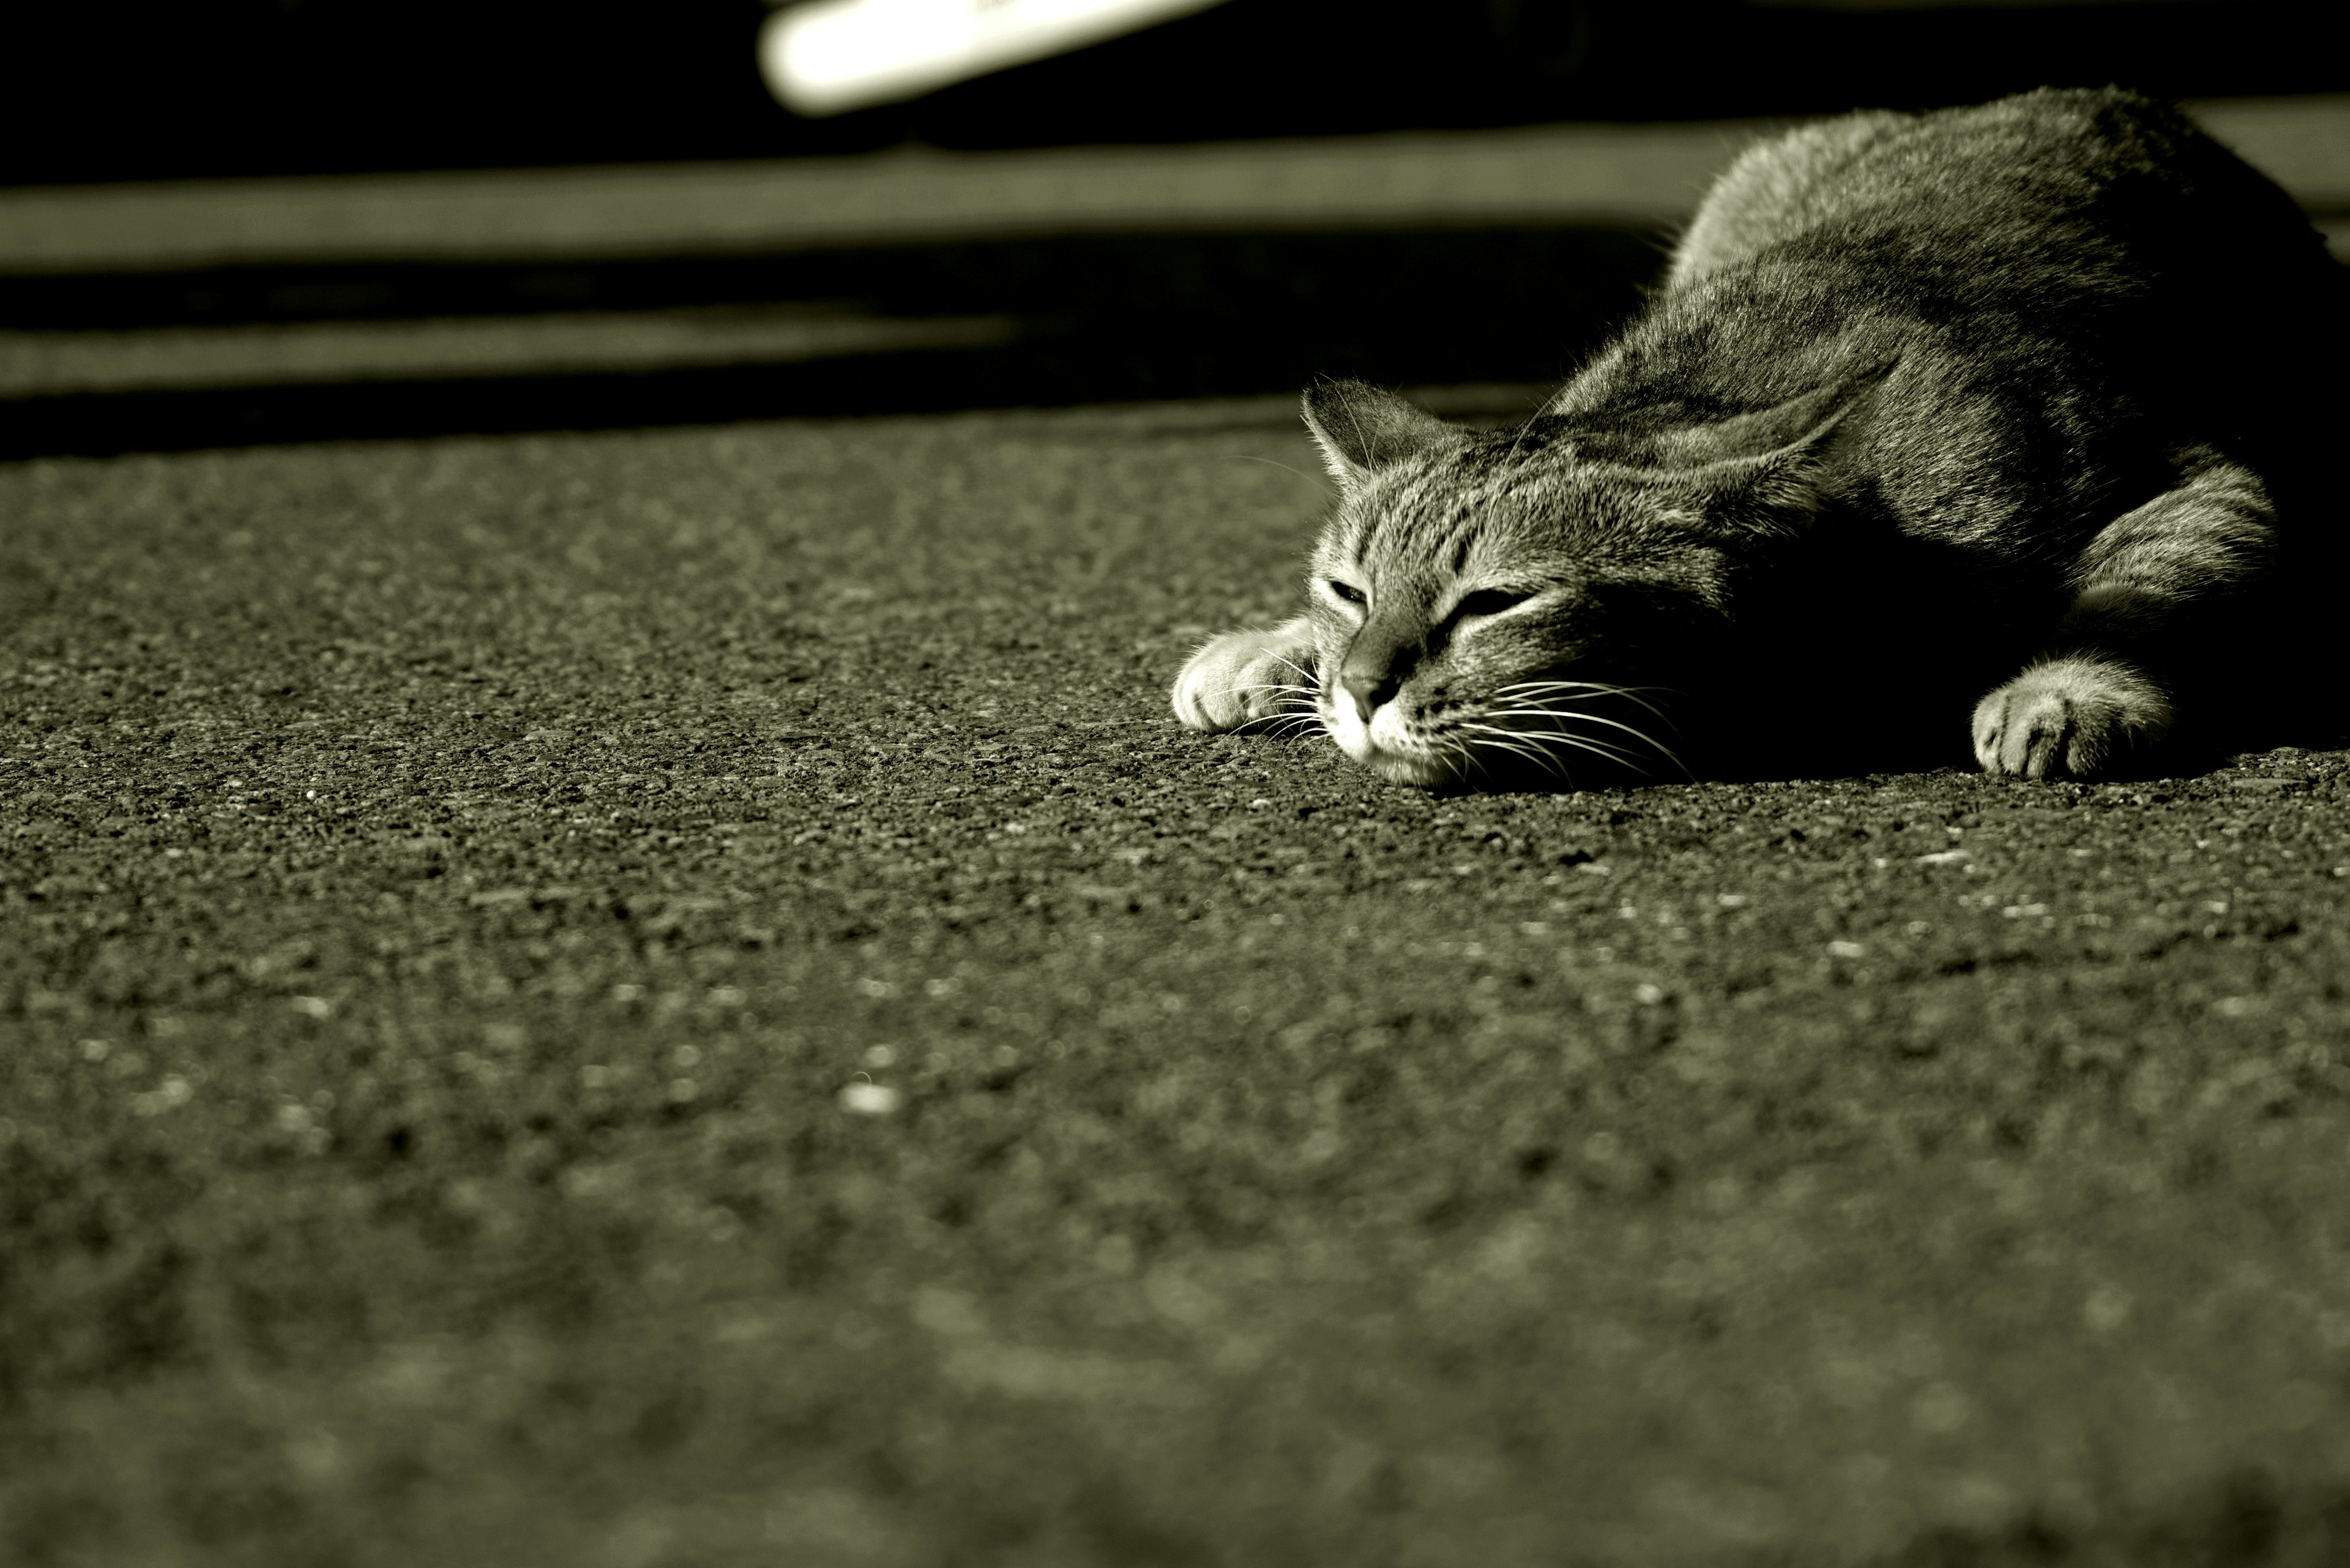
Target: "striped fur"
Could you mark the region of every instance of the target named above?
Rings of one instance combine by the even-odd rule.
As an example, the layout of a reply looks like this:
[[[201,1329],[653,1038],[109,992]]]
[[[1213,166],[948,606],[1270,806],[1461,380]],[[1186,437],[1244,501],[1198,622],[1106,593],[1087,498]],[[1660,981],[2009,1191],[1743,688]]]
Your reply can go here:
[[[2306,590],[2338,579],[2327,456],[2341,430],[2344,275],[2282,192],[2168,109],[2114,89],[2036,93],[1966,110],[1852,116],[1751,149],[1711,192],[1649,308],[1523,428],[1471,432],[1359,382],[1310,390],[1305,416],[1342,491],[1312,557],[1305,613],[1279,628],[1212,641],[1178,678],[1178,715],[1202,730],[1292,719],[1322,729],[1357,760],[1399,782],[1443,784],[1885,767],[1973,753],[1993,773],[2087,778],[2147,761],[2168,739],[2262,711],[2248,695],[2281,659],[2331,656],[2287,645],[2312,620]],[[2331,372],[2317,393],[2300,385],[2312,359]]]

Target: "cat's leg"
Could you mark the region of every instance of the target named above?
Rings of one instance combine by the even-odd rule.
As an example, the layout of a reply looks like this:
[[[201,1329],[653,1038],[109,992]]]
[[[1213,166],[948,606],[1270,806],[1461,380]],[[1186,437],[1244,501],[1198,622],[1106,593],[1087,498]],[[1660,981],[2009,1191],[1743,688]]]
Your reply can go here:
[[[2187,672],[2231,663],[2240,632],[2229,621],[2248,589],[2272,569],[2275,542],[2273,505],[2262,481],[2250,471],[2199,448],[2182,457],[2179,484],[2101,529],[2078,557],[2071,573],[2072,604],[2046,653],[2021,674],[1981,701],[1973,718],[1974,753],[1988,773],[2033,778],[2092,778],[2160,741],[2171,729],[2177,691]]]
[[[1315,643],[1310,618],[1302,615],[1270,629],[1238,630],[1217,637],[1198,649],[1184,665],[1172,688],[1171,700],[1175,715],[1189,728],[1205,731],[1232,730],[1285,712],[1312,711],[1315,689]]]
[[[2075,655],[2042,659],[1982,700],[1976,709],[1973,724],[1975,755],[1987,773],[2037,779],[2092,779],[2129,755],[2151,746],[2168,733],[2174,715],[2168,692],[2131,662],[2108,657]]]

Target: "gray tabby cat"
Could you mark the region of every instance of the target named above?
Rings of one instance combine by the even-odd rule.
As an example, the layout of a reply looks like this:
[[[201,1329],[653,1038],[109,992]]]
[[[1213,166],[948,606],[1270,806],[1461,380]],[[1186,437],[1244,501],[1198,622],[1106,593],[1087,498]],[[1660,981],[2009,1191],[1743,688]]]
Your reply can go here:
[[[1313,556],[1305,613],[1274,628],[1224,634],[1192,656],[1172,691],[1178,718],[1201,731],[1297,719],[1386,777],[1419,785],[1504,781],[1537,767],[1580,784],[1659,771],[1835,773],[1955,761],[1957,724],[1971,707],[1973,755],[1991,774],[2088,779],[2238,736],[2222,723],[2297,704],[2290,677],[2331,643],[2286,648],[2330,598],[2339,502],[2324,472],[2343,434],[2344,272],[2286,196],[2169,108],[2113,89],[2049,91],[1931,114],[1861,113],[1749,149],[1714,184],[1644,314],[1522,428],[1480,432],[1446,424],[1396,396],[1346,380],[1309,390],[1304,414],[1341,493]]]

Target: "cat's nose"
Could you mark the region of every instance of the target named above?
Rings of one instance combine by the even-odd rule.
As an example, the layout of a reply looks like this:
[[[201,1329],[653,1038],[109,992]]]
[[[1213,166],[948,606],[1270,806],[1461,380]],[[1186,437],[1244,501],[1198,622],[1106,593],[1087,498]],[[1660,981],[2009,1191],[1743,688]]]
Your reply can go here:
[[[1397,682],[1386,671],[1375,674],[1362,671],[1342,672],[1340,685],[1352,701],[1360,722],[1368,723],[1377,709],[1393,697],[1399,688]]]

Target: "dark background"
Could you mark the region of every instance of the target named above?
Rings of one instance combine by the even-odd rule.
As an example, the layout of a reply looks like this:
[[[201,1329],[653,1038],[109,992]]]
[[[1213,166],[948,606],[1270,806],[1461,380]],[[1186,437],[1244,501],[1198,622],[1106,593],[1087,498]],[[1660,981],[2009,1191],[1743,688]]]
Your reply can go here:
[[[1907,108],[1976,99],[2039,85],[2124,82],[2154,93],[2198,97],[2326,91],[2350,85],[2350,58],[2332,44],[2324,6],[2251,0],[2040,6],[1755,5],[1731,0],[1243,0],[1076,53],[953,87],[919,101],[810,122],[778,109],[758,79],[753,45],[767,8],[752,0],[673,0],[657,6],[556,5],[545,0],[225,0],[10,7],[0,30],[0,184],[757,157],[857,151],[915,141],[952,148],[1273,137],[1591,119],[1636,120],[1836,112],[1864,102]]]
[[[2329,7],[2261,0],[2055,5],[1758,5],[1733,0],[1246,0],[902,103],[813,121],[777,106],[756,71],[757,0],[678,0],[657,7],[442,0],[251,0],[176,5],[15,6],[0,25],[0,185],[840,155],[915,144],[958,150],[1264,138],[1596,120],[1731,119],[1975,101],[2040,85],[2121,83],[2183,99],[2322,92],[2350,88],[2350,65],[2325,26]],[[1018,341],[990,351],[888,352],[785,364],[348,381],[13,398],[0,404],[0,456],[199,448],[339,437],[680,425],[714,421],[1274,393],[1332,374],[1414,387],[1555,383],[1634,308],[1668,242],[1653,230],[1539,223],[1329,234],[1305,226],[986,237],[937,244],[448,265],[382,258],[0,276],[0,333],[107,334],[822,302],[888,318],[998,312],[1019,319]],[[1513,392],[1490,411],[1531,406]]]

